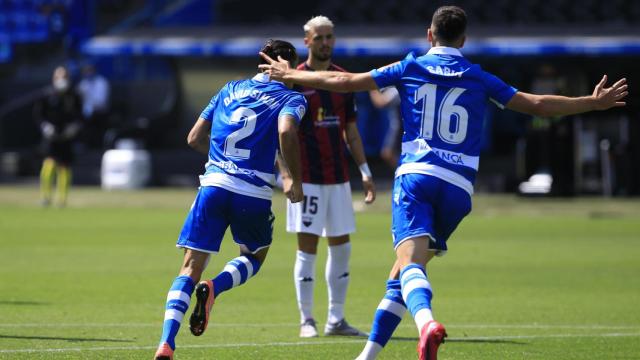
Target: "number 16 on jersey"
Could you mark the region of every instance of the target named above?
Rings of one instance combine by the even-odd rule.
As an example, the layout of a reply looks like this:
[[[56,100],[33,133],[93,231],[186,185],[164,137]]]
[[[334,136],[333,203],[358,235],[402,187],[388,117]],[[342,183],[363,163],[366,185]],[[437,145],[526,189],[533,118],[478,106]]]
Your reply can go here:
[[[466,89],[456,87],[449,89],[440,102],[439,106],[436,106],[437,85],[433,84],[424,84],[415,93],[415,103],[423,101],[421,116],[421,137],[429,140],[433,138],[435,127],[439,138],[443,141],[450,144],[461,144],[465,139],[467,134],[468,122],[468,111],[463,107],[454,103]],[[436,128],[436,120],[438,124]]]

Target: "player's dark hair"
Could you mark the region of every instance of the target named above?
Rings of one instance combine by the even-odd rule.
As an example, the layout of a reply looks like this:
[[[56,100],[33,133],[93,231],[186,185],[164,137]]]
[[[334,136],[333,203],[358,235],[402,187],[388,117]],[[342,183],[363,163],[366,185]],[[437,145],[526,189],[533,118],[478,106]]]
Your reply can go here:
[[[290,63],[292,67],[295,67],[298,61],[298,56],[295,48],[292,44],[288,42],[283,40],[279,40],[269,39],[262,48],[261,51],[273,59],[277,60],[279,56],[286,60]],[[260,57],[260,64],[266,64],[266,61]]]
[[[465,12],[462,8],[455,6],[442,6],[435,11],[432,20],[432,30],[435,36],[439,41],[450,44],[456,41],[465,34],[467,22],[467,17]]]

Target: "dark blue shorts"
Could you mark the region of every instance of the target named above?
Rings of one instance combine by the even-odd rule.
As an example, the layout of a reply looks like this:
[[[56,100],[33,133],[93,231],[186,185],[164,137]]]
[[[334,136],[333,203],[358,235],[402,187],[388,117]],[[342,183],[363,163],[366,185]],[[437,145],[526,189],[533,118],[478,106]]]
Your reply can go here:
[[[392,199],[392,231],[394,249],[403,241],[420,236],[428,236],[432,239],[429,247],[441,255],[447,250],[446,241],[462,220],[471,210],[471,199],[469,193],[457,186],[433,176],[421,174],[405,174],[395,178]]]
[[[214,186],[201,186],[191,209],[186,219],[176,246],[212,253],[218,252],[227,227],[231,226],[231,231],[235,242],[246,247],[252,253],[271,245],[272,239],[274,217],[271,211],[271,201],[239,194]]]

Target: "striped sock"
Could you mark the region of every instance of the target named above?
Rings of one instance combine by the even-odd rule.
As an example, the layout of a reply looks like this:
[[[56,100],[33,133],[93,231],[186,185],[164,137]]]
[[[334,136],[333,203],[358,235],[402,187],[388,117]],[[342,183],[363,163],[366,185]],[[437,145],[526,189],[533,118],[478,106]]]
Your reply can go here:
[[[254,256],[248,255],[242,255],[228,262],[225,266],[222,272],[217,275],[213,280],[214,286],[214,298],[218,296],[221,293],[235,287],[245,283],[250,278],[255,275],[259,271],[261,264]]]
[[[431,310],[432,291],[431,286],[427,279],[425,268],[417,264],[413,263],[402,269],[400,276],[402,296],[406,304],[414,319],[419,332],[427,322],[433,320],[433,316]]]
[[[175,338],[177,334],[183,317],[189,307],[191,295],[195,286],[193,280],[188,276],[181,275],[177,277],[174,281],[168,293],[164,320],[163,331],[160,341],[160,344],[167,342],[172,349],[175,349]]]
[[[370,335],[364,349],[356,360],[372,360],[376,358],[378,354],[386,344],[401,321],[407,309],[404,301],[402,297],[400,280],[387,280],[387,290],[384,297],[378,306],[374,318]]]

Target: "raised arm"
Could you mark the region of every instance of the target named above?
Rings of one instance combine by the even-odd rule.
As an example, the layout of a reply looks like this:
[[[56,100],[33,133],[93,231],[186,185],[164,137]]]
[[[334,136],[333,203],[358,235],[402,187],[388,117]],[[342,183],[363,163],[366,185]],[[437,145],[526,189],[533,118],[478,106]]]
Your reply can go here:
[[[285,194],[293,204],[303,200],[302,180],[302,172],[301,168],[299,144],[296,121],[294,117],[290,115],[283,115],[279,118],[278,125],[279,140],[282,158],[284,164],[288,170],[288,175],[290,178],[290,186],[288,182],[283,188]],[[282,160],[277,164],[282,168]],[[282,175],[286,174],[281,170]],[[283,185],[285,185],[284,181],[283,177]]]
[[[624,77],[608,88],[604,87],[607,81],[607,77],[605,74],[602,79],[596,86],[593,92],[590,96],[575,97],[569,97],[554,95],[539,95],[522,92],[517,92],[506,105],[507,108],[519,112],[544,117],[569,115],[587,112],[597,110],[605,110],[614,107],[626,106],[626,102],[622,101],[628,94],[626,80]]]
[[[348,92],[365,91],[377,89],[377,86],[370,73],[354,73],[330,71],[304,71],[291,69],[289,62],[279,57],[278,62],[260,51],[260,55],[269,63],[259,65],[260,69],[270,75],[270,79],[285,82],[290,82],[309,87],[339,92]]]
[[[202,118],[198,118],[198,119],[190,131],[188,135],[187,142],[190,147],[199,152],[204,154],[208,154],[210,144],[210,140],[211,122],[206,120]]]

